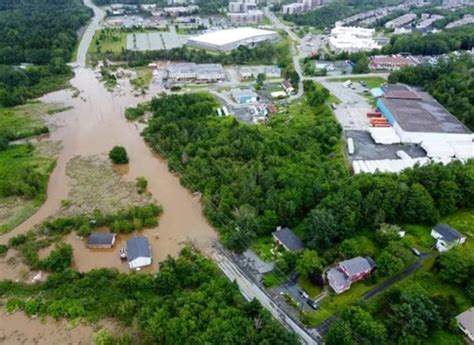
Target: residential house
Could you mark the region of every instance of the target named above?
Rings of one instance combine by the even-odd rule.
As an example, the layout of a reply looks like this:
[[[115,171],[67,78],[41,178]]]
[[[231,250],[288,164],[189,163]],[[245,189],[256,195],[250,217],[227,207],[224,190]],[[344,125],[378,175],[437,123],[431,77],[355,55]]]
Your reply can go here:
[[[286,227],[281,229],[277,229],[277,231],[273,232],[272,235],[277,246],[280,246],[291,252],[298,252],[304,249],[304,244],[301,239],[292,232],[289,228]]]
[[[130,269],[139,269],[143,267],[151,265],[152,261],[152,257],[151,250],[148,239],[145,237],[134,237],[126,242],[126,249],[127,259]]]
[[[437,240],[435,245],[436,249],[440,252],[444,252],[452,248],[462,244],[466,241],[466,237],[452,228],[446,224],[438,224],[433,228],[431,232],[431,236]]]
[[[357,257],[339,262],[337,266],[330,269],[327,273],[327,279],[329,284],[334,291],[339,294],[349,289],[352,283],[363,279],[371,273],[376,266],[374,261],[369,257]]]
[[[196,78],[197,82],[203,82],[207,83],[219,81],[224,80],[226,75],[223,66],[220,64],[198,64],[196,67]]]
[[[466,343],[471,344],[469,345],[474,345],[474,307],[471,307],[471,308],[456,316],[456,320],[459,328],[464,333],[466,337],[465,336]]]
[[[285,91],[288,95],[294,94],[295,90],[290,81],[289,80],[285,80],[282,82],[282,86]]]
[[[89,237],[87,243],[87,247],[95,249],[104,249],[111,248],[114,246],[116,239],[116,234],[110,233],[92,233]]]

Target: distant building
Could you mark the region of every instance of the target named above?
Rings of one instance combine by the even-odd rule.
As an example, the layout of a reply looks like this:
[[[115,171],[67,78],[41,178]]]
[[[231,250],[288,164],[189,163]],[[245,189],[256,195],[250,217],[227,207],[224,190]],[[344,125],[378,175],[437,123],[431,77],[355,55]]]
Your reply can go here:
[[[238,72],[241,79],[246,79],[255,78],[260,74],[262,74],[266,76],[264,77],[271,78],[277,78],[281,77],[281,70],[282,69],[277,66],[242,66],[244,67],[240,67],[239,72]]]
[[[285,14],[293,15],[302,14],[309,11],[316,9],[317,7],[322,5],[322,0],[299,0],[298,2],[287,4],[282,6],[282,13]]]
[[[199,10],[199,6],[195,5],[191,5],[189,6],[181,6],[167,7],[163,8],[163,12],[168,15],[174,17],[178,16],[187,15],[197,12]]]
[[[254,47],[264,42],[275,42],[279,40],[279,35],[276,31],[263,30],[247,27],[240,28],[221,30],[210,32],[197,36],[189,38],[187,44],[188,45],[195,48],[205,49],[219,51],[229,51],[238,48],[239,46]]]
[[[327,277],[329,284],[334,291],[338,294],[342,293],[350,288],[352,283],[363,279],[370,274],[374,270],[375,266],[375,262],[369,257],[357,257],[352,259],[339,262],[337,266],[330,269],[327,273]]]
[[[111,248],[114,246],[116,239],[116,234],[110,233],[92,233],[89,237],[87,243],[87,247],[94,249],[102,249]]]
[[[408,13],[389,21],[385,23],[385,27],[393,29],[402,27],[412,22],[417,19],[417,15],[413,13]]]
[[[408,56],[397,55],[383,56],[374,56],[370,58],[369,67],[372,70],[397,70],[403,67],[412,66],[419,64],[418,60],[410,55]]]
[[[375,31],[374,29],[369,29],[357,27],[353,27],[337,26],[331,30],[331,34],[329,38],[329,45],[330,49],[337,53],[344,52],[352,53],[364,51],[369,51],[375,49],[379,49],[382,47],[373,38]]]
[[[127,259],[130,269],[139,269],[143,267],[151,265],[152,261],[152,257],[151,250],[148,239],[145,237],[134,237],[126,242],[126,251]]]
[[[170,64],[167,69],[168,75],[168,80],[175,82],[184,81],[193,81],[199,83],[207,83],[220,81],[225,79],[226,75],[223,66],[220,64],[206,64],[184,63],[177,63],[175,64]]]
[[[304,244],[300,238],[293,233],[289,228],[285,227],[274,232],[272,234],[274,240],[277,245],[282,247],[291,252],[298,252],[304,249]]]
[[[462,19],[447,24],[445,28],[448,29],[463,26],[467,25],[472,24],[474,23],[474,15],[470,14],[465,14]]]
[[[443,252],[447,251],[452,248],[458,246],[466,242],[466,237],[449,226],[445,224],[438,224],[433,228],[431,232],[431,236],[436,239],[436,245],[435,243],[436,248],[439,252]]]
[[[471,308],[456,316],[456,320],[459,328],[465,334],[467,343],[473,345],[474,343],[474,307],[471,307]]]
[[[237,103],[241,104],[256,103],[258,99],[258,96],[253,90],[249,89],[233,89],[231,92],[233,98]]]
[[[257,1],[255,0],[238,0],[236,1],[231,1],[229,2],[228,11],[231,13],[243,13],[257,9]]]
[[[264,13],[260,10],[252,10],[244,13],[228,13],[227,16],[230,23],[238,25],[253,24],[258,23],[262,21],[264,17]]]

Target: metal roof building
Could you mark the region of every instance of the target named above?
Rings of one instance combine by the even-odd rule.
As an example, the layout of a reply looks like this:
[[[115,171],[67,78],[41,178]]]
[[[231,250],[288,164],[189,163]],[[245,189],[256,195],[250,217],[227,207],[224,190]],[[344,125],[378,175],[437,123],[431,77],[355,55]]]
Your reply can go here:
[[[147,237],[134,237],[126,242],[127,259],[130,269],[138,269],[142,267],[151,265],[152,255],[150,246]]]
[[[279,40],[279,34],[273,31],[257,29],[249,27],[221,30],[210,32],[194,37],[188,38],[187,45],[196,48],[220,51],[229,51],[237,48],[240,46],[244,46],[253,47],[263,42],[271,41],[272,42]]]
[[[290,251],[295,252],[304,249],[304,245],[301,239],[293,233],[288,227],[281,229],[276,231],[272,233],[273,238],[281,245],[287,250]]]

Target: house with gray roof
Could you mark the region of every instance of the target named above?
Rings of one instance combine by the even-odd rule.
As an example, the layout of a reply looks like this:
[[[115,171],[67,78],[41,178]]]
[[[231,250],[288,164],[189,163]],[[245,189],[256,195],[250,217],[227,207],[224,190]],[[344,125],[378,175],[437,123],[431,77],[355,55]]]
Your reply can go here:
[[[115,243],[116,239],[116,234],[110,233],[92,233],[89,237],[87,243],[87,247],[95,249],[101,249],[112,248]]]
[[[327,273],[327,279],[329,284],[334,291],[339,294],[349,289],[352,283],[363,279],[373,271],[376,265],[372,258],[368,257],[357,257],[349,260],[345,260],[338,263],[336,267],[331,268]]]
[[[474,307],[471,307],[471,308],[456,316],[456,320],[459,328],[465,335],[465,339],[467,344],[474,344]]]
[[[130,269],[139,269],[143,267],[151,265],[152,261],[152,255],[151,250],[148,239],[145,237],[134,237],[126,242],[126,251],[127,259]]]
[[[461,245],[466,241],[466,236],[465,236],[446,224],[438,224],[433,228],[431,232],[431,236],[437,240],[435,245],[436,249],[440,252],[444,252],[449,250],[454,247]]]
[[[292,252],[296,252],[300,251],[304,249],[304,244],[300,238],[293,233],[289,228],[285,227],[276,231],[272,233],[276,245],[281,246],[287,250]]]

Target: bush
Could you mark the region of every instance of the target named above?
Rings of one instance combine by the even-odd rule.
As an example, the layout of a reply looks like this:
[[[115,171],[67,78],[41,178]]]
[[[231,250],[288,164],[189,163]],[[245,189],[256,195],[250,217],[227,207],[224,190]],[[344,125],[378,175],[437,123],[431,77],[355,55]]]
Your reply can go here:
[[[120,146],[114,146],[112,150],[109,153],[109,157],[114,164],[126,164],[130,161],[129,160],[126,149],[124,147]]]
[[[148,184],[148,181],[143,177],[138,177],[136,180],[136,185],[138,193],[141,194],[145,192]]]
[[[4,255],[6,254],[8,250],[8,246],[4,245],[1,245],[0,243],[0,256]]]
[[[60,272],[65,270],[65,269],[69,268],[72,262],[73,254],[73,249],[71,245],[62,243],[62,244],[57,245],[55,249],[51,252],[49,256],[40,263],[41,268],[45,270],[56,272]]]

